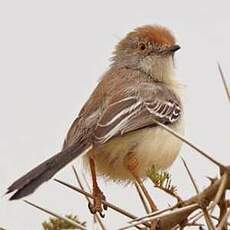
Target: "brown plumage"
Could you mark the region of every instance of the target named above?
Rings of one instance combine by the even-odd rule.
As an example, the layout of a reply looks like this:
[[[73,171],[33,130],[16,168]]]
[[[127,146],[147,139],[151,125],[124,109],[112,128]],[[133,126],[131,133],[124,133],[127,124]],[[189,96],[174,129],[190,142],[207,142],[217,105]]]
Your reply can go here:
[[[137,35],[141,35],[141,36],[145,37],[153,42],[162,46],[170,46],[175,45],[175,38],[171,32],[166,28],[161,26],[148,26],[148,25],[136,29],[136,31]]]
[[[178,84],[175,80],[173,72],[174,68],[173,54],[180,47],[175,44],[175,37],[166,29],[159,26],[145,26],[136,29],[125,37],[116,47],[110,69],[105,73],[94,91],[81,110],[78,116],[71,126],[64,143],[63,150],[29,172],[11,185],[8,189],[8,193],[15,192],[11,199],[18,199],[33,192],[40,185],[51,178],[58,171],[72,160],[85,152],[86,163],[90,162],[90,166],[93,177],[94,206],[90,208],[93,212],[102,211],[101,204],[102,194],[96,182],[95,171],[113,180],[137,180],[141,177],[146,177],[146,171],[153,165],[158,169],[163,169],[169,167],[175,159],[180,149],[181,142],[173,136],[155,124],[154,120],[160,121],[179,132],[183,132],[181,119],[182,111],[182,106],[178,89]],[[131,162],[136,162],[135,167],[130,166]]]

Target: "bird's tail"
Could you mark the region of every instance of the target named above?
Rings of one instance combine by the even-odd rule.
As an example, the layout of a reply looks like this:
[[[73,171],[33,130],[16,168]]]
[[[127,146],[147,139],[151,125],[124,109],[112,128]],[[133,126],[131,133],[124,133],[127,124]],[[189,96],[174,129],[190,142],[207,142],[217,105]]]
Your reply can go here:
[[[91,148],[91,146],[87,141],[83,141],[80,143],[76,143],[60,152],[55,155],[39,165],[17,180],[8,188],[7,193],[15,192],[10,198],[10,200],[18,199],[30,194],[43,183],[48,180],[52,177],[61,169],[71,161],[83,153]]]

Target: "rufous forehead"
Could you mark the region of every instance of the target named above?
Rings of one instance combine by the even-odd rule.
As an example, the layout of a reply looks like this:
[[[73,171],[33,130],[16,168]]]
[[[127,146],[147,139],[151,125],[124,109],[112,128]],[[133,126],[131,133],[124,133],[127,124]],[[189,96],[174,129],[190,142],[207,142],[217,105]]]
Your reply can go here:
[[[173,35],[167,28],[159,26],[153,26],[147,25],[149,26],[145,26],[134,29],[138,36],[149,39],[151,41],[157,44],[164,46],[170,46],[175,44],[175,38]]]

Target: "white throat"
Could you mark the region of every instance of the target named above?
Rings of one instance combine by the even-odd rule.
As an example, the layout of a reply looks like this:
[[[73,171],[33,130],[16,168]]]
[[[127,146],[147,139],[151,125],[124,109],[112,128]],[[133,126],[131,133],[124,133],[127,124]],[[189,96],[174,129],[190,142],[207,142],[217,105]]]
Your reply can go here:
[[[149,56],[145,58],[140,62],[140,66],[139,67],[152,78],[156,81],[159,81],[168,84],[173,84],[174,80],[175,71],[174,70],[174,65],[172,57],[161,57],[153,56]]]

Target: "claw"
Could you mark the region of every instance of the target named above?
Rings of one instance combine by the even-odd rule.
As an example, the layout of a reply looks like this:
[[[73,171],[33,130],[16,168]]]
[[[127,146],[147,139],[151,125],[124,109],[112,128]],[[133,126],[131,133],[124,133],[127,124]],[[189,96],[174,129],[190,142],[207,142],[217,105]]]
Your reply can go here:
[[[89,202],[88,205],[88,207],[91,213],[94,214],[96,213],[96,211],[93,205]]]
[[[107,205],[103,203],[103,209],[106,210],[108,209],[108,206]]]
[[[88,202],[88,207],[90,211],[92,214],[96,214],[98,212],[103,219],[105,216],[105,214],[103,214],[103,210],[107,210],[108,206],[101,201],[105,201],[106,199],[102,192],[99,189],[99,193],[93,195],[93,203]]]
[[[104,203],[102,203],[103,209],[106,210],[108,209],[108,206]],[[102,194],[102,201],[106,201],[106,196],[105,198],[104,194]]]
[[[101,218],[104,218],[105,216],[106,215],[101,212],[99,212],[99,216],[100,214]]]
[[[92,196],[93,200],[92,205],[91,202],[88,206],[90,210],[91,213],[94,214],[98,212],[103,219],[105,215],[102,213],[104,208],[105,211],[107,208],[107,207],[104,203],[103,205],[103,201],[105,201],[105,197],[102,192],[98,186],[96,178],[96,171],[94,159],[95,158],[91,157],[89,158],[90,162],[90,167],[92,176],[93,186],[93,192]]]

